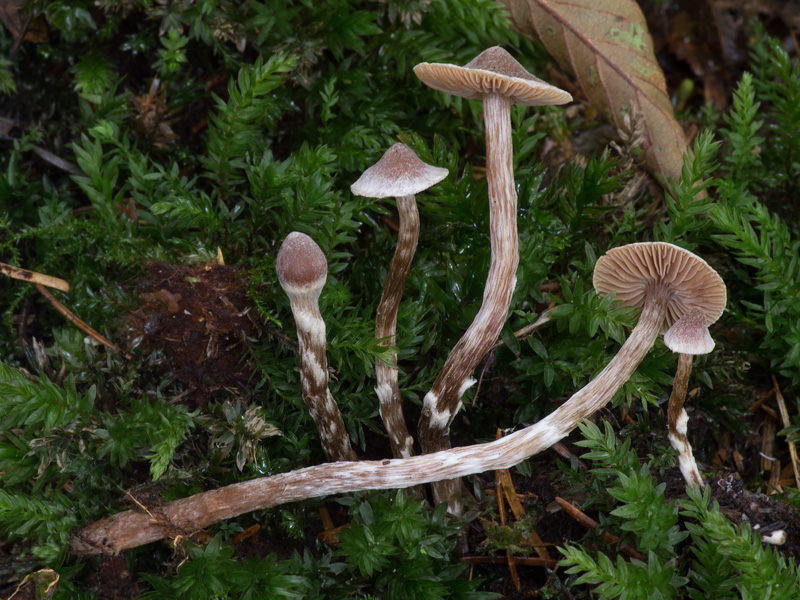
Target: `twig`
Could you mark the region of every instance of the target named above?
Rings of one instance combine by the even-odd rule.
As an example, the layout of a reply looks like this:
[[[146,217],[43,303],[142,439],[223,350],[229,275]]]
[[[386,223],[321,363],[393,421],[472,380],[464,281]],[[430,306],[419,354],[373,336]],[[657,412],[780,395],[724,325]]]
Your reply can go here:
[[[506,491],[503,486],[503,473],[508,474],[508,470],[498,469],[495,473],[496,501],[497,501],[500,523],[502,527],[506,527],[506,515],[504,498]],[[517,592],[521,591],[521,583],[517,572],[515,560],[509,548],[506,548],[506,557],[505,561],[508,567],[511,579]],[[502,430],[498,428],[496,434],[496,439],[502,438]]]
[[[587,528],[595,531],[600,528],[600,524],[592,519],[571,503],[557,496],[555,500],[564,511],[582,524]],[[628,544],[618,550],[627,557],[643,561],[647,558]],[[599,533],[603,539],[608,542],[615,545],[619,543],[619,538],[605,531]]]
[[[769,416],[764,419],[761,431],[762,435],[760,467],[762,471],[770,472],[776,459],[774,455],[774,446],[776,430],[775,418]]]
[[[260,524],[254,524],[246,529],[238,533],[231,541],[231,545],[236,545],[248,539],[257,533],[261,528]]]
[[[791,424],[788,412],[784,398],[781,392],[776,379],[773,374],[772,379],[780,413],[782,422],[784,427],[789,427]],[[791,441],[787,441],[795,478],[796,487],[800,490],[800,467],[798,464],[798,456],[796,444]]]
[[[574,457],[577,462],[584,470],[588,470],[588,465],[584,461],[573,454],[565,445],[560,442],[556,442],[552,447],[552,448],[558,455],[567,460],[572,460]]]
[[[498,340],[489,350],[486,354],[484,360],[484,364],[479,377],[473,399],[472,404],[474,406],[479,394],[486,371],[493,362],[494,351],[506,345],[503,340]],[[522,339],[550,320],[550,315],[554,307],[554,303],[552,303],[538,318],[535,322],[524,327],[514,333],[515,338]]]
[[[519,340],[528,336],[538,328],[551,320],[551,314],[555,306],[553,302],[545,311],[540,314],[536,321],[518,330],[513,333],[514,337]],[[490,348],[490,352],[491,352],[505,345],[505,341],[499,340]]]
[[[70,322],[98,342],[106,346],[123,355],[128,360],[132,359],[132,355],[125,353],[111,341],[104,337],[76,316],[60,302],[42,285],[37,283],[36,288],[53,306],[58,311]]]
[[[11,278],[30,282],[35,284],[39,284],[66,292],[70,292],[70,284],[65,280],[16,267],[2,263],[0,263],[0,272]]]
[[[546,567],[553,569],[558,566],[559,561],[552,559],[545,559],[537,557],[513,557],[517,565]],[[506,559],[502,557],[467,556],[463,556],[460,561],[472,564],[506,564]]]

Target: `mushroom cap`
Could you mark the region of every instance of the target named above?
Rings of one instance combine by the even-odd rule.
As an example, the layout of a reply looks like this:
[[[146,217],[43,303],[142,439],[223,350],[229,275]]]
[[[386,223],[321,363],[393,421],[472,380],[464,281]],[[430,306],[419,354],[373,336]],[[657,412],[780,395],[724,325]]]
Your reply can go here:
[[[682,248],[665,242],[641,242],[614,248],[598,259],[594,271],[594,287],[598,294],[604,296],[614,291],[616,299],[629,306],[644,306],[647,291],[659,289],[670,294],[671,299],[667,307],[667,313],[662,331],[666,330],[694,306],[701,309],[705,316],[706,326],[714,323],[722,313],[726,304],[726,287],[720,276],[701,258]]]
[[[432,166],[425,163],[419,158],[413,150],[403,143],[396,143],[387,150],[378,162],[366,170],[356,182],[351,185],[351,192],[355,195],[373,198],[382,198],[396,196],[409,196],[425,190],[446,178],[449,173],[448,169]]]
[[[697,355],[710,353],[716,344],[711,337],[707,327],[705,314],[701,309],[694,307],[689,310],[674,323],[664,335],[664,343],[671,350],[676,353]]]
[[[414,72],[425,84],[434,89],[469,99],[481,99],[484,95],[498,93],[509,97],[513,104],[536,106],[563,104],[572,101],[572,96],[567,92],[545,82],[531,74],[506,51],[499,46],[495,46],[484,51],[463,67],[442,63],[420,63],[414,67]]]
[[[276,261],[276,270],[279,281],[285,292],[290,295],[306,293],[322,289],[326,281],[328,271],[326,257],[320,248],[309,235],[298,232],[291,232],[284,240],[279,250]]]

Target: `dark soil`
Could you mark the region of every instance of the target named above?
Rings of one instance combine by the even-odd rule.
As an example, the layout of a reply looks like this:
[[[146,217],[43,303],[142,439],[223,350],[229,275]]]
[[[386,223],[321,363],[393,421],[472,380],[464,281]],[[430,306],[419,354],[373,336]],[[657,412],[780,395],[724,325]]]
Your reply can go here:
[[[129,322],[131,345],[147,352],[161,350],[169,363],[167,367],[182,388],[182,401],[192,406],[203,408],[214,396],[215,392],[223,389],[241,391],[246,389],[254,369],[247,366],[246,351],[248,340],[256,338],[256,325],[250,314],[252,303],[247,294],[248,280],[241,267],[227,266],[211,263],[200,265],[174,265],[158,261],[148,263],[145,274],[136,287],[141,304],[131,315]]]

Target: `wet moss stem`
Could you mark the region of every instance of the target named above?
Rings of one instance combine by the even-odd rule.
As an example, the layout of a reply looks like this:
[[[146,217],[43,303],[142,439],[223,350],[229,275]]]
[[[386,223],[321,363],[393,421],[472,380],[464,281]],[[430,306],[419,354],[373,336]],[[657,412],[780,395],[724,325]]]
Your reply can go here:
[[[463,394],[475,381],[469,377],[497,338],[506,319],[514,287],[516,270],[519,262],[517,227],[517,199],[514,182],[510,108],[512,100],[500,94],[489,94],[483,97],[483,112],[486,131],[487,177],[490,207],[490,228],[491,260],[481,307],[471,325],[450,352],[430,391],[425,395],[418,433],[423,453],[436,452],[450,447],[448,435],[449,427],[459,408]]]
[[[399,216],[399,229],[396,249],[390,264],[376,316],[376,335],[382,345],[396,345],[396,329],[397,313],[418,242],[420,223],[418,210],[414,195],[396,197]],[[413,455],[413,439],[409,434],[403,414],[397,368],[378,359],[376,363],[377,393],[380,401],[379,410],[385,428],[389,436],[392,453],[395,458],[407,458]],[[391,363],[396,366],[397,352],[391,352]]]
[[[671,295],[668,289],[655,285],[649,291],[639,321],[618,353],[593,380],[552,413],[537,423],[493,442],[463,447],[405,459],[327,463],[276,475],[233,484],[168,503],[149,514],[131,510],[111,516],[86,526],[71,536],[70,552],[79,555],[113,553],[140,546],[165,537],[165,532],[183,531],[191,533],[220,521],[253,511],[314,497],[372,489],[408,488],[418,484],[451,479],[485,471],[508,468],[549,447],[567,435],[582,421],[604,406],[630,377],[654,343],[661,329]]]

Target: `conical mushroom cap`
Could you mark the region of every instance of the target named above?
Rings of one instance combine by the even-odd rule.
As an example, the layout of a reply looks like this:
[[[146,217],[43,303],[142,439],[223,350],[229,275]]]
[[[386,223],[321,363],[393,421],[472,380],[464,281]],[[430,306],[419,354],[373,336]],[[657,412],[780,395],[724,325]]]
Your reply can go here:
[[[435,167],[427,164],[420,160],[414,151],[403,143],[396,143],[388,149],[377,163],[367,169],[355,183],[351,185],[351,192],[355,195],[373,198],[381,198],[413,195],[425,190],[446,178],[449,172],[446,168]]]
[[[310,236],[299,232],[292,232],[286,237],[279,250],[276,261],[276,272],[281,286],[288,295],[307,293],[316,290],[321,290],[327,280],[327,261],[323,252]]]
[[[425,84],[434,89],[469,99],[480,99],[487,94],[498,93],[509,97],[513,104],[537,106],[542,105],[557,105],[569,102],[573,99],[570,94],[545,82],[531,74],[506,51],[499,46],[495,46],[484,51],[464,67],[441,63],[421,63],[414,67],[414,72]]]
[[[703,259],[684,249],[665,242],[644,242],[630,244],[612,249],[598,259],[594,271],[594,288],[601,297],[616,291],[615,299],[629,306],[643,306],[648,292],[668,293],[671,299],[667,307],[667,314],[662,331],[666,330],[682,316],[694,307],[702,309],[707,325],[714,323],[722,313],[726,304],[726,286],[720,277]]]
[[[699,308],[692,308],[676,321],[664,335],[664,344],[675,353],[696,355],[710,353],[716,344],[708,332],[705,313]]]

